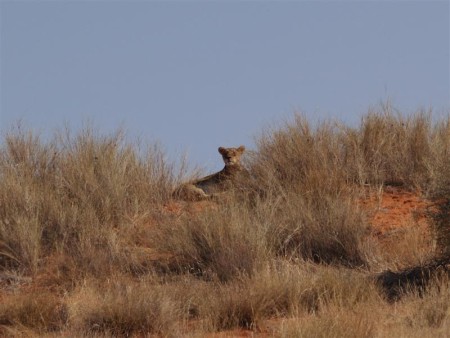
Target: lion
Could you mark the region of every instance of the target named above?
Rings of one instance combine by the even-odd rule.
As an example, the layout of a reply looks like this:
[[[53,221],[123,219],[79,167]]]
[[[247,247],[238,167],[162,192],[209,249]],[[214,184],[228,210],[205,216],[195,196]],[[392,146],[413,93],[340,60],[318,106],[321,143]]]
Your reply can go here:
[[[237,148],[229,148],[219,147],[218,151],[222,156],[225,166],[221,171],[199,179],[189,182],[183,184],[174,191],[173,196],[178,199],[195,201],[211,199],[221,196],[227,191],[232,188],[235,182],[242,174],[246,173],[246,169],[240,164],[240,159],[246,148],[242,145]]]

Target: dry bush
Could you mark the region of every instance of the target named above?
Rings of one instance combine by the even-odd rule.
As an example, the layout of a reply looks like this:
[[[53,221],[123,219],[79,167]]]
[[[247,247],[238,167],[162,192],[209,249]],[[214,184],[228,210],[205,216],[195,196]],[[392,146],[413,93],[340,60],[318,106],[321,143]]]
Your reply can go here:
[[[355,207],[356,191],[348,183],[346,170],[342,167],[341,150],[338,125],[331,123],[324,123],[313,129],[308,121],[300,116],[296,116],[294,122],[279,130],[267,132],[258,141],[258,149],[248,164],[262,190],[267,191],[265,203],[278,206],[271,219],[271,240],[276,252],[281,255],[301,257],[321,262],[359,266],[367,264],[363,247],[364,237],[367,233],[367,228],[362,211]]]
[[[344,164],[350,172],[349,176],[352,180],[363,183],[393,185],[403,185],[411,187],[424,186],[429,183],[428,165],[431,159],[431,134],[432,130],[431,113],[419,112],[408,117],[393,111],[392,107],[388,105],[382,107],[382,112],[371,111],[363,117],[358,132],[348,129],[343,138],[346,156]]]
[[[267,257],[266,238],[265,229],[254,224],[252,215],[247,209],[230,200],[230,204],[215,208],[210,208],[197,215],[190,215],[174,220],[167,220],[155,229],[153,236],[153,245],[161,252],[171,254],[174,258],[172,265],[166,268],[182,272],[189,272],[207,279],[218,279],[222,281],[228,281],[240,273],[249,274]]]
[[[376,281],[379,286],[381,291],[385,294],[386,299],[390,301],[396,301],[409,294],[415,292],[421,295],[427,293],[430,288],[430,284],[432,285],[442,281],[446,282],[450,276],[450,271],[448,268],[448,260],[434,258],[429,262],[420,264],[420,265],[407,268],[398,272],[394,272],[390,270],[383,271],[375,276]]]
[[[179,336],[179,323],[185,317],[183,305],[171,295],[163,285],[156,285],[150,281],[138,283],[116,276],[114,281],[91,281],[82,286],[69,300],[68,304],[72,327],[77,331],[87,335],[100,334],[110,334],[114,336],[128,336],[139,333],[144,334],[159,334],[163,336]]]
[[[429,169],[432,180],[430,189],[436,194],[448,194],[450,183],[450,115],[447,118],[437,122],[432,134],[432,144],[431,155],[432,159],[429,164]]]
[[[136,145],[127,143],[124,134],[120,130],[114,134],[106,137],[96,136],[92,128],[88,128],[75,137],[71,137],[68,131],[58,137],[61,149],[60,161],[61,167],[65,169],[61,174],[59,187],[74,204],[81,206],[90,206],[102,224],[120,225],[123,217],[127,215],[147,211],[149,207],[168,199],[173,179],[171,172],[173,168],[166,161],[162,152],[157,145],[148,149],[144,158],[139,154],[140,150],[136,149]]]
[[[448,280],[444,281],[435,281],[428,291],[427,294],[420,298],[415,313],[418,318],[415,322],[417,326],[432,328],[447,328],[446,333],[450,327],[450,286]]]
[[[41,215],[45,214],[45,203],[52,200],[49,189],[46,184],[51,176],[53,170],[51,164],[53,153],[52,147],[44,147],[40,142],[39,138],[28,132],[19,131],[15,134],[8,134],[5,139],[5,144],[0,150],[0,266],[7,267],[20,267],[26,269],[35,270],[42,250],[41,240],[44,227],[42,223]]]
[[[368,227],[363,214],[356,206],[355,199],[351,196],[321,196],[321,192],[315,191],[306,196],[289,194],[272,220],[269,239],[276,252],[283,257],[298,257],[318,262],[333,264],[340,264],[348,266],[366,266],[367,262],[366,238]]]
[[[324,313],[317,316],[310,316],[305,318],[287,321],[282,326],[277,335],[284,338],[308,337],[329,338],[327,337],[342,338],[376,337],[376,323],[368,313],[356,313],[352,311],[342,311],[336,310]]]
[[[431,192],[430,194],[438,204],[438,210],[434,213],[435,225],[435,229],[439,245],[443,256],[450,260],[450,116],[446,120],[436,126],[433,136],[433,161],[430,165],[430,171],[432,175],[432,183],[430,188]]]
[[[250,190],[257,186],[263,193],[258,193],[270,203],[274,203],[273,197],[281,199],[280,210],[273,227],[279,251],[289,255],[296,251],[299,256],[319,261],[338,263],[349,265],[366,265],[367,250],[363,250],[367,226],[363,212],[356,207],[358,199],[357,192],[361,185],[399,185],[413,189],[419,188],[426,192],[440,191],[441,200],[448,183],[448,174],[450,170],[450,124],[449,119],[433,123],[431,113],[421,111],[409,116],[402,115],[387,104],[381,106],[381,111],[371,111],[363,117],[359,128],[346,127],[340,123],[327,121],[314,126],[304,117],[296,115],[294,120],[277,129],[266,131],[257,140],[257,149],[246,163],[254,177],[249,184]],[[449,240],[448,216],[448,203],[444,203],[441,211],[438,231],[441,243]]]
[[[441,256],[445,257],[450,264],[450,193],[444,197],[443,197],[439,206],[438,212],[434,214],[435,222],[435,229],[437,237],[441,252]]]
[[[330,306],[338,306],[342,308],[350,309],[357,305],[378,297],[374,284],[368,283],[363,274],[341,269],[316,266],[309,264],[295,264],[279,261],[254,272],[251,276],[246,275],[224,284],[203,285],[190,288],[191,292],[190,300],[196,309],[198,319],[204,321],[204,329],[215,331],[240,327],[250,329],[255,329],[260,327],[266,319],[279,317],[296,316],[311,313],[319,313]]]
[[[339,145],[337,137],[337,124],[326,122],[314,128],[306,118],[296,114],[293,121],[278,130],[268,130],[257,139],[257,150],[249,164],[252,173],[259,179],[258,184],[265,188],[270,189],[272,185],[279,186],[285,190],[306,194],[313,190],[321,190],[325,193],[339,193],[345,184],[345,176],[339,165]]]
[[[103,137],[95,136],[92,128],[87,128],[73,138],[68,130],[61,133],[52,141],[44,143],[32,133],[20,127],[6,136],[5,143],[0,149],[0,232],[0,266],[7,268],[18,268],[35,272],[40,258],[53,252],[59,252],[72,256],[83,270],[99,273],[107,272],[109,267],[121,261],[121,243],[117,238],[117,232],[129,225],[129,220],[137,214],[154,212],[170,195],[174,180],[171,165],[165,160],[163,152],[156,146],[149,148],[145,155],[140,154],[131,144],[127,143],[122,132]]]
[[[281,327],[280,336],[420,336],[443,336],[449,329],[448,285],[439,280],[429,288],[411,287],[395,305],[404,312],[398,321],[386,314],[394,310],[378,292],[366,268],[375,264],[405,264],[410,261],[420,262],[430,255],[426,249],[412,256],[411,251],[426,245],[418,233],[413,233],[401,243],[391,242],[399,257],[385,259],[370,246],[366,217],[358,205],[360,185],[400,184],[408,188],[419,187],[440,202],[436,230],[443,255],[449,251],[450,119],[433,124],[430,114],[421,112],[405,118],[387,106],[380,111],[367,114],[357,129],[335,122],[318,123],[315,127],[300,115],[280,128],[265,132],[257,142],[257,148],[247,159],[246,165],[250,173],[234,191],[217,201],[192,204],[192,213],[171,211],[164,204],[169,201],[172,189],[179,179],[158,145],[145,150],[127,142],[122,132],[100,137],[89,127],[73,137],[67,129],[47,143],[21,127],[8,134],[0,147],[0,268],[21,275],[34,274],[29,284],[48,290],[32,297],[16,286],[16,294],[1,294],[0,321],[5,334],[49,335],[66,332],[81,336],[112,336],[145,335],[181,336],[192,326],[200,327],[200,332],[239,328],[259,329],[267,318],[299,317],[299,325]],[[65,308],[67,302],[69,321]]]
[[[344,307],[336,303],[331,303],[320,312],[304,315],[296,315],[283,322],[276,335],[283,337],[431,337],[447,337],[450,323],[450,307],[448,278],[434,279],[426,293],[414,288],[403,298],[394,305],[390,305],[378,297],[374,296],[365,298],[349,307]],[[365,294],[371,294],[369,289]]]
[[[2,332],[1,327],[4,327],[5,330],[12,327],[22,327],[26,329],[31,329],[36,333],[43,333],[47,331],[55,331],[64,327],[68,319],[68,315],[66,305],[57,297],[53,294],[46,291],[38,291],[31,293],[15,294],[4,297],[0,303],[0,333]]]
[[[319,313],[311,314],[307,316],[297,316],[287,320],[281,325],[277,335],[284,337],[431,337],[447,337],[450,321],[448,290],[448,279],[435,280],[427,293],[412,292],[394,305],[389,305],[377,297],[370,297],[359,303],[353,305],[350,309],[332,304]]]
[[[408,116],[395,111],[390,105],[381,105],[381,111],[372,110],[362,117],[359,128],[349,127],[339,122],[325,121],[313,126],[307,119],[300,115],[296,115],[293,120],[280,128],[263,133],[257,141],[258,148],[255,161],[251,164],[253,172],[264,178],[263,182],[271,182],[300,191],[308,191],[313,187],[329,187],[330,191],[338,189],[345,183],[399,185],[425,188],[431,183],[433,172],[443,170],[436,167],[436,154],[443,155],[443,148],[448,150],[449,144],[448,128],[443,127],[441,121],[433,125],[431,112],[420,111]]]
[[[376,244],[372,246],[374,256],[370,266],[374,269],[384,269],[399,270],[414,266],[419,266],[436,256],[436,247],[434,237],[431,233],[422,227],[415,223],[411,223],[408,227],[391,231],[384,234],[378,239]]]
[[[408,294],[395,304],[395,310],[390,305],[380,304],[374,313],[379,324],[377,330],[380,336],[413,337],[447,337],[450,327],[450,311],[449,282],[448,278],[441,278],[432,280],[426,294],[419,289],[412,288]],[[395,311],[395,315],[391,312]]]

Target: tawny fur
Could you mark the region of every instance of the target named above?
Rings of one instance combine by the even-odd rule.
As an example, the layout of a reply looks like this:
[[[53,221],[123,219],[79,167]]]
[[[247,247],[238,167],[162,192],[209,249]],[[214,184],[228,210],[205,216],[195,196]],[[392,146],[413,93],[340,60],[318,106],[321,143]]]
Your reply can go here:
[[[225,164],[224,168],[220,171],[211,175],[183,184],[174,191],[174,197],[179,199],[188,200],[202,200],[214,198],[232,188],[234,182],[242,173],[246,172],[245,168],[240,164],[240,159],[245,150],[244,145],[237,148],[229,148],[219,147],[218,150],[222,157]]]

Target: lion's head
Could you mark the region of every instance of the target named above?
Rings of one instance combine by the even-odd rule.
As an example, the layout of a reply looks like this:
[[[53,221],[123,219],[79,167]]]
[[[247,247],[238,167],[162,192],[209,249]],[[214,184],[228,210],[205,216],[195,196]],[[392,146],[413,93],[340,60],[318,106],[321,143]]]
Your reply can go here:
[[[240,147],[236,148],[229,148],[219,147],[218,150],[221,155],[226,166],[227,165],[239,165],[240,163],[240,158],[243,153],[244,153],[245,149],[245,147],[241,145]]]

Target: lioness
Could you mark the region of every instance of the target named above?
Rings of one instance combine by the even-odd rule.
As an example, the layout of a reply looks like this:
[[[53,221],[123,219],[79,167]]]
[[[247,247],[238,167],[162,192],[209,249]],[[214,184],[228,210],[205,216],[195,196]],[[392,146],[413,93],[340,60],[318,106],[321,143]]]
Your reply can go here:
[[[174,197],[186,200],[199,200],[210,199],[218,196],[233,186],[233,183],[239,175],[246,172],[245,168],[240,163],[240,158],[245,150],[244,145],[237,148],[229,148],[219,147],[218,150],[222,156],[225,166],[221,171],[205,177],[183,184],[174,191]]]

